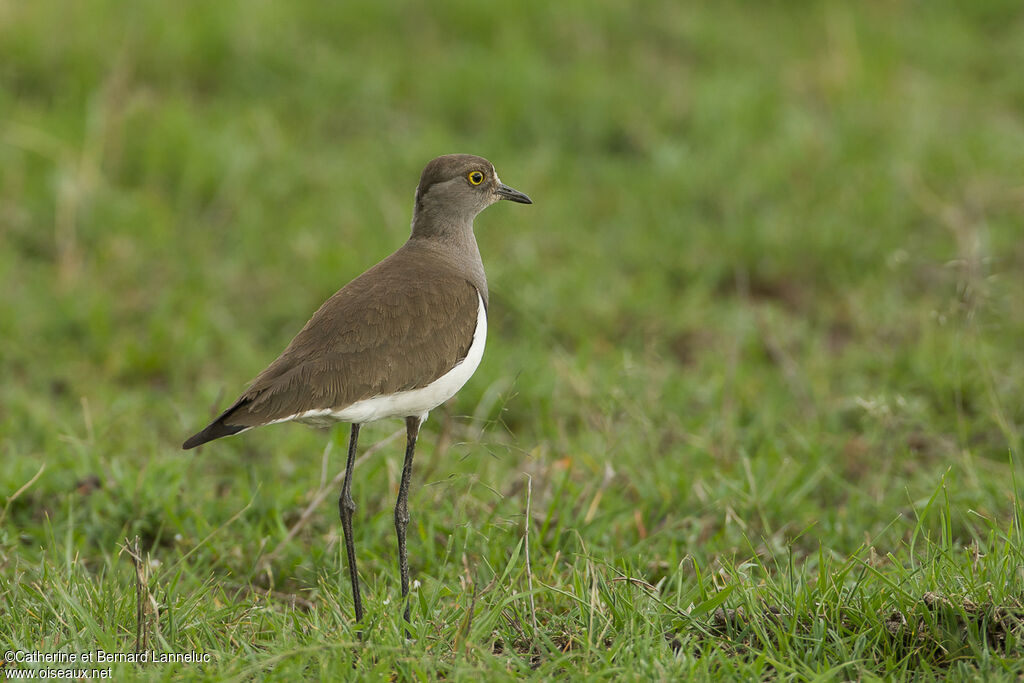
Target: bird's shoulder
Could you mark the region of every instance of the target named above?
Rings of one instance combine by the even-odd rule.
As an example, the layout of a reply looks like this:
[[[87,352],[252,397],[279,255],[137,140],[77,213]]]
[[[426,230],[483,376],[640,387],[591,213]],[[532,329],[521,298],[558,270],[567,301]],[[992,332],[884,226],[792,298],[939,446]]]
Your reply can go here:
[[[469,325],[469,336],[475,323],[479,297],[486,296],[456,268],[442,260],[425,258],[413,249],[401,249],[360,275],[327,299],[313,315],[290,346],[295,350],[309,340],[315,339],[312,349],[343,349],[355,351],[377,346],[385,342],[399,342],[418,332],[425,335],[440,328]]]

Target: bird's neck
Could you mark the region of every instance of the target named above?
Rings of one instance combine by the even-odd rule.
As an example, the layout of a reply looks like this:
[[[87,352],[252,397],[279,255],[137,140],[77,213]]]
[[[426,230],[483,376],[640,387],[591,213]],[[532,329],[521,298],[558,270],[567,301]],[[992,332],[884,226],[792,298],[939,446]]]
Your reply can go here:
[[[472,219],[457,222],[453,221],[424,220],[425,216],[419,213],[413,219],[411,236],[407,244],[408,248],[429,251],[464,275],[480,292],[485,302],[489,299],[485,273],[481,257],[474,233]]]

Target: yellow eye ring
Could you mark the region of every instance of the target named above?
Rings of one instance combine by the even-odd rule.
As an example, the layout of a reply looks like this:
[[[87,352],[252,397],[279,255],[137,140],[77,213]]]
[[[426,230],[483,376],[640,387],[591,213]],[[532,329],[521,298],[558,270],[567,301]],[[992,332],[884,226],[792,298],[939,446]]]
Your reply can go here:
[[[472,171],[468,173],[467,177],[469,181],[472,185],[479,185],[483,182],[484,178],[484,174],[479,171]]]

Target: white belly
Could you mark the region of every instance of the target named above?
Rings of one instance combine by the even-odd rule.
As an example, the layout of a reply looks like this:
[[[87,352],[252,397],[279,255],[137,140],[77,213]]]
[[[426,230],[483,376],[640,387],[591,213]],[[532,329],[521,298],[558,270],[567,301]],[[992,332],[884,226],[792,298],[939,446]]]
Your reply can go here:
[[[465,358],[445,374],[431,383],[421,388],[363,399],[340,409],[318,409],[308,411],[275,421],[280,422],[292,420],[319,426],[326,426],[336,422],[364,423],[386,418],[418,416],[424,419],[429,411],[451,398],[467,382],[481,362],[485,345],[487,325],[486,311],[482,298],[478,295],[479,302],[477,322],[472,342]]]

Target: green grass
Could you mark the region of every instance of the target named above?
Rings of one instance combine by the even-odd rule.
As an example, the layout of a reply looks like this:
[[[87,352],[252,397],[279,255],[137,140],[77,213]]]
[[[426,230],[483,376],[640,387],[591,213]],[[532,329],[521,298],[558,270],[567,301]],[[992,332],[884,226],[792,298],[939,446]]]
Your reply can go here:
[[[870,680],[876,678],[1015,679],[1024,674],[1024,548],[1021,443],[1024,420],[1024,13],[1016,2],[765,3],[457,2],[436,8],[406,3],[116,2],[0,3],[0,458],[0,643],[14,650],[132,652],[136,641],[137,577],[124,540],[140,538],[147,645],[160,652],[209,654],[208,664],[114,664],[118,678],[493,680],[517,678]],[[467,387],[424,425],[411,498],[412,642],[404,641],[391,513],[400,472],[400,438],[363,460],[355,473],[356,536],[368,618],[358,641],[334,506],[346,435],[280,425],[182,453],[178,446],[275,356],[322,300],[406,239],[415,182],[426,160],[455,150],[485,155],[535,206],[497,205],[476,221],[491,290],[491,334],[483,363]],[[363,451],[402,427],[397,421],[365,428]]]

